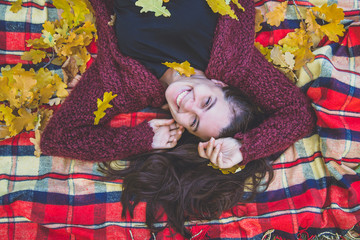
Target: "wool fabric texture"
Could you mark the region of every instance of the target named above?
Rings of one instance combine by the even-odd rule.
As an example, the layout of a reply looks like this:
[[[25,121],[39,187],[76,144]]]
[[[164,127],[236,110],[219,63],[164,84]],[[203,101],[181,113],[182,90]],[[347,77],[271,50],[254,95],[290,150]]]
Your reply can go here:
[[[125,158],[129,156],[150,151],[154,133],[148,123],[144,122],[135,127],[128,127],[112,128],[106,124],[111,118],[120,113],[126,113],[138,111],[148,106],[159,107],[165,103],[165,89],[154,75],[138,61],[122,54],[117,47],[117,39],[113,27],[108,25],[113,13],[113,1],[91,0],[96,16],[96,21],[99,38],[97,43],[98,47],[98,54],[96,59],[58,110],[51,119],[42,135],[40,144],[43,154],[95,161],[107,161]],[[254,28],[255,6],[252,0],[239,1],[246,11],[233,8],[240,21],[224,16],[219,17],[214,36],[210,59],[205,74],[210,79],[217,79],[235,87],[241,91],[269,117],[257,127],[245,133],[238,133],[234,137],[242,142],[241,150],[243,157],[242,165],[256,159],[266,157],[286,149],[298,139],[311,132],[315,125],[315,116],[309,101],[304,94],[281,73],[270,64],[254,46]],[[99,125],[94,125],[94,116],[93,112],[97,110],[97,98],[102,99],[104,92],[111,92],[119,95],[110,102],[114,107],[107,110],[105,117],[101,119]]]

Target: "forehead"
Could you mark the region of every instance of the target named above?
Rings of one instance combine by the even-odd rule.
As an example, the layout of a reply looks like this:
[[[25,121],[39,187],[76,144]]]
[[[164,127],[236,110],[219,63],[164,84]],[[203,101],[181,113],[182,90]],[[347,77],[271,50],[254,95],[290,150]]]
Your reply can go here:
[[[217,138],[223,128],[227,127],[230,123],[232,118],[232,113],[230,109],[230,105],[224,100],[223,101],[219,101],[213,108],[208,111],[203,113],[199,118],[199,125],[198,130],[194,134],[202,139],[207,140],[213,137]]]

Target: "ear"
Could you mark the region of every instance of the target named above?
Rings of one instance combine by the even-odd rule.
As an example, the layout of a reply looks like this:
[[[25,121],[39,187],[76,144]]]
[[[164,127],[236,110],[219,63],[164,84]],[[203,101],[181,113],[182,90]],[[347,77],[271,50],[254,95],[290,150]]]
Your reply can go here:
[[[229,86],[227,84],[219,80],[213,79],[211,79],[212,82],[216,84],[216,85],[220,87],[224,87]]]

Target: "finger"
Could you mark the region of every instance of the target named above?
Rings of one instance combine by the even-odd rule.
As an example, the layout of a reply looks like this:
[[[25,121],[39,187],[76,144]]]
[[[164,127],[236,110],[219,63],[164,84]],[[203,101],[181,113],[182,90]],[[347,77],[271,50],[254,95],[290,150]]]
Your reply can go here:
[[[166,147],[168,148],[172,148],[176,146],[177,142],[177,140],[175,139],[172,140],[167,142]]]
[[[220,150],[221,148],[220,149],[221,145],[219,144],[217,144],[214,151],[213,152],[210,158],[210,161],[216,165],[219,166],[218,163],[219,165],[219,160],[218,162]]]
[[[156,126],[169,126],[174,123],[174,119],[157,119],[156,124]]]
[[[215,139],[213,138],[211,138],[208,145],[207,145],[206,150],[206,154],[209,158],[211,155],[211,154],[213,151]]]
[[[198,145],[198,152],[200,157],[208,159],[207,158],[209,157],[207,157],[205,152],[204,143],[202,142],[201,141]]]

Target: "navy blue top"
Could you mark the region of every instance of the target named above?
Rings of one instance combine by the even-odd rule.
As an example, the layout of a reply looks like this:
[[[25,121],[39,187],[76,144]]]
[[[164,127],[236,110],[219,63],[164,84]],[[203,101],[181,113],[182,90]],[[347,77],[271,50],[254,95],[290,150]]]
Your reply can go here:
[[[140,13],[141,8],[135,5],[136,0],[115,0],[115,8],[116,16],[115,29],[118,40],[118,44],[119,48],[122,53],[138,60],[143,64],[159,78],[160,78],[168,68],[161,63],[168,62],[180,62],[189,61],[192,67],[205,71],[209,60],[213,37],[217,22],[218,15],[213,12],[207,4],[206,0],[171,0],[163,5],[169,10],[171,17],[160,16],[156,18],[154,12]]]

